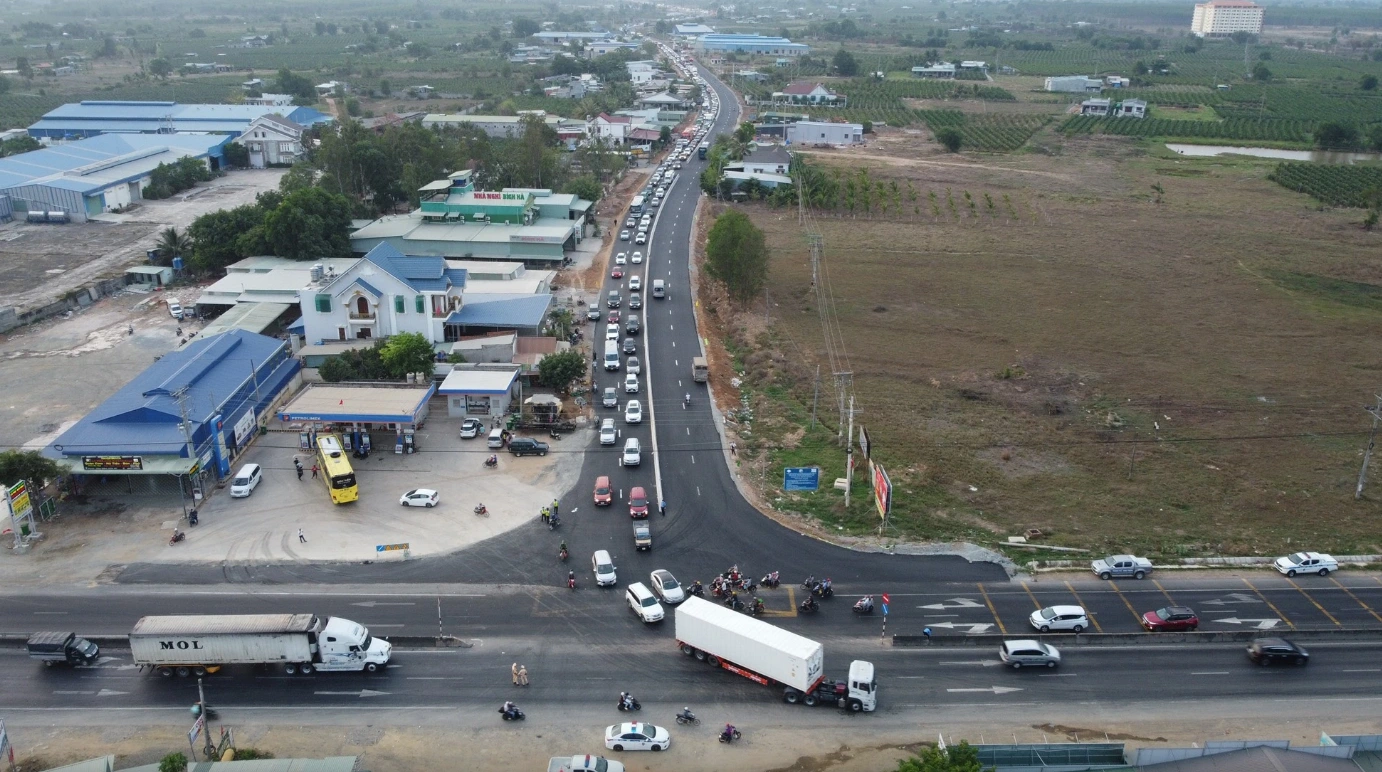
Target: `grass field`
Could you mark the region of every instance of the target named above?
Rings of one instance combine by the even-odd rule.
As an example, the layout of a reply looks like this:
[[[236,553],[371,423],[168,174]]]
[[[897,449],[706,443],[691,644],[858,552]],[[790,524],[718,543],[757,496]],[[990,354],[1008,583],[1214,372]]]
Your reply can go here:
[[[1037,527],[1051,544],[1162,555],[1269,554],[1307,547],[1346,554],[1382,551],[1378,487],[1360,503],[1352,495],[1370,420],[1362,408],[1378,390],[1382,359],[1375,337],[1382,321],[1382,235],[1362,232],[1356,211],[1318,211],[1314,201],[1267,180],[1273,163],[1154,158],[1122,138],[1078,137],[1064,141],[1057,156],[1030,154],[971,161],[918,148],[871,150],[881,155],[822,154],[817,159],[917,188],[919,204],[873,220],[838,212],[816,217],[861,415],[894,485],[895,522],[905,535],[990,542]],[[833,442],[837,416],[802,226],[791,211],[751,208],[774,250],[771,270],[772,326],[746,327],[761,312],[737,315],[730,344],[744,372],[753,421],[740,453],[782,508],[807,512],[846,532],[868,532],[879,522],[862,482],[847,513],[837,490],[795,496],[777,493],[782,467],[821,464],[826,482],[843,475],[843,454]],[[823,365],[822,429],[807,432],[816,364]]]

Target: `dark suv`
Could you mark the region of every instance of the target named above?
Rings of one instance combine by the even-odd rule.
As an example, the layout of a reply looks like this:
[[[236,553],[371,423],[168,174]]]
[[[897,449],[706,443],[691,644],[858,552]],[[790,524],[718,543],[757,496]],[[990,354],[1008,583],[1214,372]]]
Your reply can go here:
[[[549,450],[549,444],[530,438],[522,437],[518,437],[510,440],[508,448],[509,452],[515,456],[532,455],[545,456]]]
[[[1291,663],[1297,665],[1306,665],[1310,656],[1305,649],[1294,643],[1282,638],[1262,638],[1253,640],[1247,648],[1247,654],[1250,660],[1265,667],[1275,663]]]

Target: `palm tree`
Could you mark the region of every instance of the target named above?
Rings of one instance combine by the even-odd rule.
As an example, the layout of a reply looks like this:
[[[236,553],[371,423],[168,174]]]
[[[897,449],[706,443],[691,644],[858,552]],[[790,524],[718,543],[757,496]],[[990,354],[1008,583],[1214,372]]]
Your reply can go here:
[[[161,232],[157,244],[157,248],[161,256],[170,262],[175,257],[180,257],[191,252],[193,248],[193,242],[190,236],[185,232],[179,232],[176,228],[170,227]]]

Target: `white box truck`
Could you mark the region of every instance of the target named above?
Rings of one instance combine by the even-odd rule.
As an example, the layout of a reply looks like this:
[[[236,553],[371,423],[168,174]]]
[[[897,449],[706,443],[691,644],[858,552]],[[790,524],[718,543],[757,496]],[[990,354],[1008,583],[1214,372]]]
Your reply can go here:
[[[138,621],[129,636],[132,659],[136,664],[150,666],[162,675],[201,675],[231,664],[281,665],[288,674],[318,671],[376,671],[386,666],[391,656],[392,644],[372,637],[364,626],[346,619],[305,614],[146,616]]]
[[[682,653],[765,685],[777,682],[785,687],[783,698],[788,703],[803,703],[809,706],[833,705],[856,712],[876,710],[877,685],[872,663],[858,660],[851,662],[848,681],[842,682],[825,679],[821,644],[744,614],[693,596],[676,608],[674,633]]]

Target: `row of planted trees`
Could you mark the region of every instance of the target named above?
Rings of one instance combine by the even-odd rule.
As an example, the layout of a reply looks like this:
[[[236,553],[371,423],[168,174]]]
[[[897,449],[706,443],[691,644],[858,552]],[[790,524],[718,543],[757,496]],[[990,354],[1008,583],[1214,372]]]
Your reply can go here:
[[[981,218],[1015,220],[1020,219],[1016,204],[1009,194],[973,193],[948,187],[941,190],[919,189],[911,179],[876,178],[866,166],[850,171],[837,167],[827,170],[811,164],[800,153],[793,157],[792,175],[805,204],[815,210],[823,210],[846,216],[892,218],[922,217],[937,221],[977,220]],[[796,205],[798,198],[797,188],[779,188],[761,196],[775,206]]]

